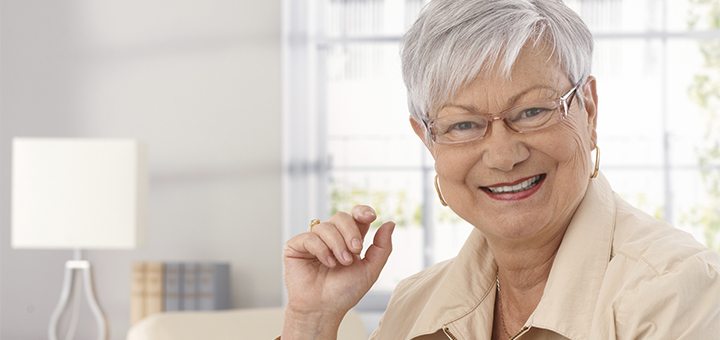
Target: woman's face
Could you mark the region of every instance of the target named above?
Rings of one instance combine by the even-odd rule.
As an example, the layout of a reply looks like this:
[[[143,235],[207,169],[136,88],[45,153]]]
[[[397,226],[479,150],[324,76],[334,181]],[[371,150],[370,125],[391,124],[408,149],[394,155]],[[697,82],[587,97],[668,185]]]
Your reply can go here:
[[[554,238],[563,233],[586,190],[593,168],[590,154],[596,138],[596,101],[595,81],[592,77],[582,87],[584,107],[577,97],[573,98],[567,117],[558,124],[542,130],[526,133],[513,132],[501,119],[492,122],[486,135],[482,139],[462,144],[444,145],[434,143],[428,148],[435,159],[435,167],[444,199],[458,215],[478,228],[488,236],[520,241],[541,238]],[[543,45],[526,44],[519,56],[509,79],[501,77],[479,78],[443,105],[431,118],[470,113],[498,113],[517,104],[546,99],[557,99],[574,86]],[[509,193],[498,193],[498,188],[518,185],[528,180],[542,179],[532,187]],[[425,138],[424,126],[413,121],[413,127],[420,138]]]

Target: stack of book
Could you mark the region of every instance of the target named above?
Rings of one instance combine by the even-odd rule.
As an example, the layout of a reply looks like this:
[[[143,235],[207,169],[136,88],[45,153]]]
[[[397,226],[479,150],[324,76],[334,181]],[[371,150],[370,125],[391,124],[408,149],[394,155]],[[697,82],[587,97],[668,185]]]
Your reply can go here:
[[[230,308],[230,265],[226,263],[134,262],[132,266],[131,285],[131,324],[134,324],[146,316],[164,311],[197,311],[220,310]]]

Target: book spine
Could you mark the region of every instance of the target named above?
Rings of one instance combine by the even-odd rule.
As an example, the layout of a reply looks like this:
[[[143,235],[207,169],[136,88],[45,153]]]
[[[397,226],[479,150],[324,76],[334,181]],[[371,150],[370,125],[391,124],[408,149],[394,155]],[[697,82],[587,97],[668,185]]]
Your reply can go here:
[[[197,268],[197,264],[193,263],[183,263],[183,281],[182,294],[182,310],[193,311],[198,309],[198,303],[197,299],[198,293],[198,288],[197,277],[198,273]]]
[[[216,295],[215,293],[216,309],[218,310],[231,309],[231,270],[229,263],[219,264],[216,274],[215,282],[215,287]]]
[[[146,296],[145,303],[145,316],[162,312],[163,310],[163,294],[164,278],[163,280],[164,264],[161,262],[150,262],[146,264],[145,287]]]
[[[131,300],[130,317],[131,325],[135,324],[140,320],[145,317],[145,301],[146,297],[145,288],[145,277],[146,271],[144,262],[133,262],[131,272]]]
[[[223,263],[204,263],[199,265],[199,297],[198,304],[200,310],[212,310],[229,309],[229,294],[229,264]]]
[[[181,289],[180,291],[181,283],[181,263],[166,263],[164,277],[165,282],[164,287],[164,311],[178,311],[182,310],[180,305],[181,299]]]

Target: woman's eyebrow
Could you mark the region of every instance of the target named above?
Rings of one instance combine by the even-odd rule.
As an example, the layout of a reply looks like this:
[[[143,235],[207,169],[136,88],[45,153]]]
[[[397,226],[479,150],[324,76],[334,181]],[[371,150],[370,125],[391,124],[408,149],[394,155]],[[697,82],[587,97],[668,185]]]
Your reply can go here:
[[[469,105],[471,106],[458,104],[449,103],[445,105],[444,105],[439,109],[441,110],[450,107],[463,109],[464,110],[473,113],[481,113],[480,110],[475,107],[471,105]]]
[[[508,104],[507,106],[510,107],[514,106],[521,98],[530,92],[537,89],[548,89],[557,92],[557,90],[552,86],[544,84],[537,84],[513,96],[509,99]]]
[[[512,96],[508,101],[507,108],[515,106],[519,100],[530,92],[539,89],[548,89],[557,92],[557,91],[553,86],[544,84],[537,84],[522,91]],[[472,105],[466,105],[451,103],[447,103],[440,108],[441,110],[448,107],[454,107],[463,109],[470,112],[477,113],[481,113],[481,111],[476,107]]]

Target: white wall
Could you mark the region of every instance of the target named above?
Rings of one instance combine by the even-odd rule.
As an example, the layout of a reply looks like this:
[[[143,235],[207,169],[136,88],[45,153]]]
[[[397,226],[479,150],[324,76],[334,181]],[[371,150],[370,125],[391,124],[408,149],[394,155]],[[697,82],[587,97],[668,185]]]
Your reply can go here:
[[[0,9],[0,339],[44,339],[50,315],[59,297],[64,262],[72,257],[71,250],[15,250],[10,248],[10,180],[11,138],[16,136],[89,137],[137,138],[147,142],[150,149],[150,191],[148,239],[145,249],[119,251],[89,250],[83,254],[94,264],[97,296],[110,321],[111,339],[123,339],[129,326],[130,262],[137,260],[208,260],[232,262],[233,307],[259,307],[281,305],[281,146],[280,1],[254,0],[142,0],[108,1],[83,0],[69,1],[1,0]],[[94,338],[94,321],[83,307],[78,338]]]

